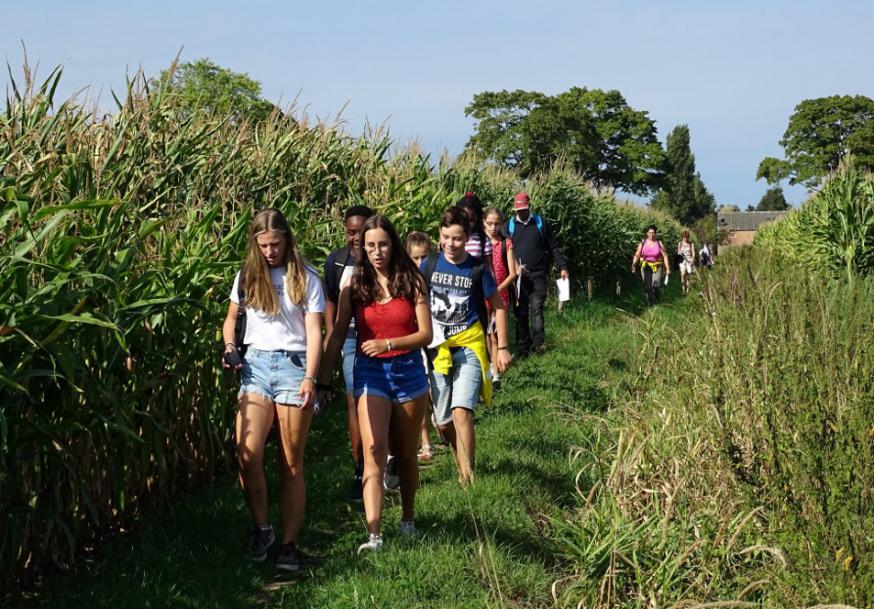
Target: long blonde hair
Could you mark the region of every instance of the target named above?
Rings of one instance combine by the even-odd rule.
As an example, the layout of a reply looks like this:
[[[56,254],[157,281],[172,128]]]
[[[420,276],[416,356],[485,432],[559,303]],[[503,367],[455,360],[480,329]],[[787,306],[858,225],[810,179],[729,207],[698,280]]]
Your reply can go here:
[[[278,209],[270,208],[258,212],[252,220],[249,233],[249,250],[243,267],[242,280],[247,305],[272,315],[279,314],[280,304],[271,280],[268,264],[261,253],[257,240],[257,236],[269,231],[279,233],[284,237],[285,247],[284,263],[286,268],[285,283],[285,291],[292,303],[299,304],[304,300],[306,292],[307,270],[292,232],[284,216]]]

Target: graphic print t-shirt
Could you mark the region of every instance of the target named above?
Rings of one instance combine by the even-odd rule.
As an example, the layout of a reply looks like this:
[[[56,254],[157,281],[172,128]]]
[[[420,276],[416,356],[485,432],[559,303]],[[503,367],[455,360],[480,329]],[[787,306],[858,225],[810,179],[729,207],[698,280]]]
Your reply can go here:
[[[477,304],[472,301],[474,290],[472,277],[475,262],[470,255],[461,264],[454,264],[446,260],[442,251],[438,257],[431,279],[430,304],[434,337],[430,346],[434,347],[440,345],[447,339],[464,331],[479,321]],[[482,292],[485,298],[489,299],[495,291],[497,286],[490,270],[484,269],[482,276]],[[424,273],[427,263],[427,259],[422,262],[421,269]]]

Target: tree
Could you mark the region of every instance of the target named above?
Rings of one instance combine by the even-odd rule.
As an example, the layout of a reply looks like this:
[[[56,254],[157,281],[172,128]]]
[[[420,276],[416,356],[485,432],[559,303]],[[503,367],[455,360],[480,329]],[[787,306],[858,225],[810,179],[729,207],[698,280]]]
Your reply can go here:
[[[789,208],[789,204],[786,201],[782,187],[774,186],[767,190],[755,208],[756,211],[783,211]]]
[[[242,73],[237,73],[217,65],[206,59],[200,59],[196,61],[181,63],[172,70],[164,70],[159,77],[161,81],[167,81],[170,87],[176,90],[180,96],[184,105],[191,111],[201,110],[222,115],[230,115],[233,120],[248,119],[258,121],[266,119],[275,108],[273,104],[261,97],[261,84]]]
[[[679,125],[667,136],[666,155],[666,165],[667,173],[662,190],[657,193],[652,202],[653,207],[665,211],[685,225],[691,225],[694,221],[714,212],[716,207],[715,199],[705,186],[700,176],[696,171],[694,156],[691,151],[689,130],[687,125]]]
[[[564,159],[598,187],[610,187],[638,194],[645,194],[659,187],[663,174],[664,153],[657,138],[655,125],[646,112],[632,109],[618,91],[603,91],[575,87],[556,96],[522,90],[478,93],[465,109],[465,114],[477,121],[474,134],[467,143],[467,149],[474,149],[498,163],[517,168],[525,175],[544,170],[560,159]]]
[[[780,144],[785,152],[786,160],[767,157],[761,161],[757,171],[756,179],[764,178],[769,184],[775,184],[787,178],[790,184],[802,184],[810,188],[816,187],[827,174],[836,170],[844,157],[851,152],[860,167],[874,171],[874,100],[864,96],[852,96],[834,96],[805,100],[796,106]]]

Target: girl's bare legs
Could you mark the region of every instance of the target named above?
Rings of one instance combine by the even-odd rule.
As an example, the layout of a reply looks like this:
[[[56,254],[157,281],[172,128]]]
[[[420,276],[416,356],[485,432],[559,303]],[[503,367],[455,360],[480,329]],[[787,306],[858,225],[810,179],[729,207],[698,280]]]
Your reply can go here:
[[[260,526],[267,524],[268,516],[267,486],[263,466],[263,458],[266,439],[273,422],[274,412],[274,403],[266,397],[252,393],[245,393],[239,399],[239,407],[236,419],[237,456],[240,470],[239,475],[241,486],[254,523]]]
[[[399,471],[402,508],[402,521],[413,521],[415,514],[414,510],[415,496],[418,487],[419,471],[416,455],[417,439],[417,430],[422,429],[424,416],[428,405],[429,396],[427,393],[411,401],[393,405],[391,413],[390,428],[392,453],[399,461]]]
[[[313,414],[313,408],[302,410],[296,406],[280,404],[277,407],[281,443],[279,458],[281,466],[283,529],[283,543],[298,542],[299,532],[305,513],[306,494],[303,467],[304,450]]]
[[[363,499],[368,531],[372,534],[379,534],[381,529],[381,518],[384,493],[383,482],[388,451],[389,428],[392,416],[392,405],[388,399],[364,394],[358,399],[358,411],[364,458],[363,487]]]

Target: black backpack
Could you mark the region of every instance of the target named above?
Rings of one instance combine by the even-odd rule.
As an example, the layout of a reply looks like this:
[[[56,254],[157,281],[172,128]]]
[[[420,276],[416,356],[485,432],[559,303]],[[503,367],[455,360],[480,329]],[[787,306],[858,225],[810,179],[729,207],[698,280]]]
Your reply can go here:
[[[471,276],[473,288],[471,296],[474,300],[479,321],[482,326],[484,334],[487,334],[488,326],[488,315],[485,304],[485,297],[482,288],[482,280],[485,266],[480,258],[469,256],[474,263]],[[430,254],[426,261],[423,274],[429,293],[431,289],[431,280],[438,260],[439,254]]]

